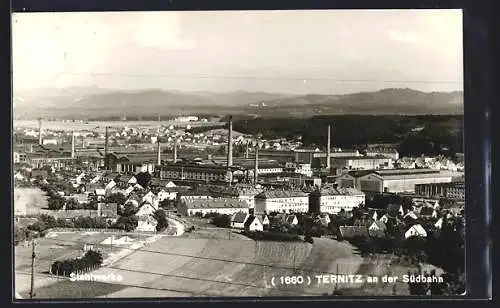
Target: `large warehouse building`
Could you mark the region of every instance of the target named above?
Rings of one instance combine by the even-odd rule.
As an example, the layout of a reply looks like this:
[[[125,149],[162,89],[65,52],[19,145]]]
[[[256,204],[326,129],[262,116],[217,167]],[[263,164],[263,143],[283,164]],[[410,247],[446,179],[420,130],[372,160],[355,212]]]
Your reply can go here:
[[[425,169],[392,169],[390,170],[375,170],[363,175],[359,175],[345,174],[339,178],[339,184],[343,187],[354,187],[366,193],[381,193],[385,192],[392,193],[415,193],[415,185],[419,184],[442,183],[451,183],[453,177],[451,173],[440,172],[439,170]]]

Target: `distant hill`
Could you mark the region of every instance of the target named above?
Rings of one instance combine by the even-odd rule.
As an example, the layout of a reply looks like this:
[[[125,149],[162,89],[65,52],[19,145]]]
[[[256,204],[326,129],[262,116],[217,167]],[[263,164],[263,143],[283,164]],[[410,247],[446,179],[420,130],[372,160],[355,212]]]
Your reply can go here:
[[[230,114],[257,117],[308,117],[319,115],[332,114],[463,114],[463,92],[422,92],[410,89],[386,89],[375,92],[365,92],[341,95],[325,95],[321,94],[293,95],[274,93],[238,91],[224,93],[171,91],[152,89],[137,91],[122,91],[92,87],[75,87],[61,90],[55,89],[41,89],[34,91],[17,92],[14,101],[14,118],[52,117],[57,118],[81,118],[119,116],[123,115],[136,116],[195,114]]]

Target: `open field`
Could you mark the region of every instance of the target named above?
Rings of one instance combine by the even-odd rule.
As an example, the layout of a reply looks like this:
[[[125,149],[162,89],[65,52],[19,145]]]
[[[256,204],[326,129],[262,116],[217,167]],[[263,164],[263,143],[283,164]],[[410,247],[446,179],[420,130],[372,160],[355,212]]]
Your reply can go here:
[[[79,247],[86,243],[99,243],[108,238],[110,234],[94,233],[57,233],[56,237],[40,239],[37,246],[36,287],[38,298],[97,298],[169,297],[240,296],[307,296],[331,294],[336,284],[318,284],[315,275],[346,274],[356,274],[381,277],[386,275],[402,277],[412,267],[385,255],[362,258],[354,247],[347,243],[324,238],[314,238],[314,244],[302,242],[279,242],[250,240],[230,231],[217,228],[212,228],[188,233],[178,237],[165,235],[137,246],[115,245],[113,254],[120,254],[112,263],[93,272],[93,274],[103,275],[116,274],[124,278],[119,282],[85,282],[51,277],[45,274],[50,263],[58,259],[74,257],[82,253]],[[360,284],[344,283],[337,286],[343,295],[408,295],[408,285],[400,280],[395,284],[388,284],[380,282],[376,284]],[[16,291],[24,297],[28,296],[29,287],[30,247],[16,247]],[[279,277],[294,275],[312,278],[312,283],[299,285],[280,285],[277,281]],[[143,240],[152,237],[142,236],[127,235],[134,239]],[[110,248],[104,245],[105,258],[110,256]],[[66,245],[67,242],[76,242],[81,244]],[[274,276],[276,285],[270,284]]]
[[[106,126],[118,128],[124,127],[135,128],[155,128],[159,125],[157,121],[95,121],[83,122],[43,121],[43,129],[50,130],[75,131],[88,130],[93,130],[95,131],[104,132]],[[185,128],[188,124],[192,127],[211,126],[225,124],[220,122],[187,122],[165,121],[161,121],[161,124],[168,126],[173,125],[177,128]],[[39,124],[37,120],[13,120],[14,128],[24,128],[37,130]]]
[[[28,188],[14,187],[14,213],[24,215],[36,215],[41,213],[45,213],[49,210],[46,209],[48,205],[47,198],[44,191],[38,188]]]
[[[197,238],[191,238],[192,234],[187,234],[182,237],[163,237],[155,242],[145,246],[107,267],[101,268],[93,273],[98,274],[119,274],[124,278],[121,282],[99,290],[93,297],[121,298],[132,297],[173,297],[196,296],[259,296],[280,295],[284,296],[305,295],[320,295],[325,293],[325,289],[312,283],[311,287],[299,286],[271,286],[272,277],[297,274],[310,275],[333,273],[332,269],[337,267],[337,262],[342,272],[355,273],[362,259],[353,253],[353,249],[350,245],[326,239],[317,239],[313,245],[303,242],[257,242],[246,239],[217,237],[213,235],[221,230],[205,230],[211,234],[205,239],[201,233]],[[74,285],[80,282],[59,281],[58,284]],[[49,297],[49,291],[44,291],[45,296]],[[103,294],[103,290],[108,290],[108,294]],[[74,292],[69,297],[76,298]],[[67,295],[59,294],[62,298]],[[85,295],[91,291],[84,291]],[[66,289],[71,287],[61,287]]]
[[[48,234],[43,238],[36,239],[36,254],[35,271],[36,275],[35,284],[37,288],[57,282],[61,283],[60,279],[54,278],[47,274],[52,263],[57,260],[72,259],[83,255],[83,248],[85,244],[97,244],[105,259],[112,253],[131,246],[136,242],[146,239],[146,235],[130,234],[126,235],[133,240],[129,243],[120,243],[121,234],[116,236],[112,247],[108,244],[111,233],[83,232],[53,232]],[[15,254],[14,260],[15,264],[15,290],[25,297],[29,291],[30,285],[29,275],[31,270],[31,254],[32,250],[31,245],[20,244],[14,248]]]

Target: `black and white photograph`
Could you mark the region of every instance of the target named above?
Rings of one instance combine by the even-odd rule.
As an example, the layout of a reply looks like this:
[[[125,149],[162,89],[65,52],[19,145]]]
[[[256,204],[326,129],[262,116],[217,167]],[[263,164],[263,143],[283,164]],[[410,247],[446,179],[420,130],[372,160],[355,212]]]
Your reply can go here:
[[[161,11],[12,13],[12,92],[13,121],[12,144],[14,292],[16,300],[49,300],[240,297],[246,298],[418,296],[425,297],[465,295],[465,223],[463,11],[455,9],[397,9],[389,10]]]

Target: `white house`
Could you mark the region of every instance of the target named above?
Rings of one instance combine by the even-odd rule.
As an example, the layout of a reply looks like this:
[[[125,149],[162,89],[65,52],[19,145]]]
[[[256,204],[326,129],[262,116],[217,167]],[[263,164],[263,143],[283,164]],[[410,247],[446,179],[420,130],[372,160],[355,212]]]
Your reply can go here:
[[[150,232],[155,232],[156,230],[157,221],[151,216],[147,216],[145,217],[139,218],[138,223],[138,225],[136,229],[137,231]]]
[[[153,205],[153,204],[146,202],[144,202],[140,207],[138,211],[135,215],[139,217],[153,215],[156,211],[158,208]]]
[[[164,200],[176,200],[178,192],[168,189],[161,189],[158,193],[158,201],[160,202]]]
[[[133,176],[128,180],[127,184],[133,185],[137,184],[137,179]]]
[[[231,223],[231,227],[234,228],[238,228],[243,229],[245,225],[245,223],[249,217],[249,214],[250,213],[241,211],[236,213],[232,216]]]
[[[245,223],[245,230],[252,231],[263,231],[264,227],[264,225],[260,218],[256,216],[250,216]]]
[[[152,192],[150,190],[148,193],[143,196],[142,201],[145,202],[152,204],[153,206],[157,208],[159,203],[158,197]]]
[[[434,225],[436,228],[441,229],[443,224],[443,218],[441,217]]]
[[[405,238],[407,239],[411,237],[427,237],[427,233],[423,227],[419,224],[416,224],[409,228],[405,233]]]
[[[410,218],[415,220],[418,219],[418,218],[414,212],[412,211],[410,211],[402,218],[407,219],[405,218]]]
[[[170,181],[171,182],[169,182],[164,186],[167,188],[173,188],[177,187],[174,183]]]
[[[285,215],[285,219],[284,217],[286,223],[290,225],[296,225],[298,224],[298,220],[296,215],[287,215],[286,217]]]

